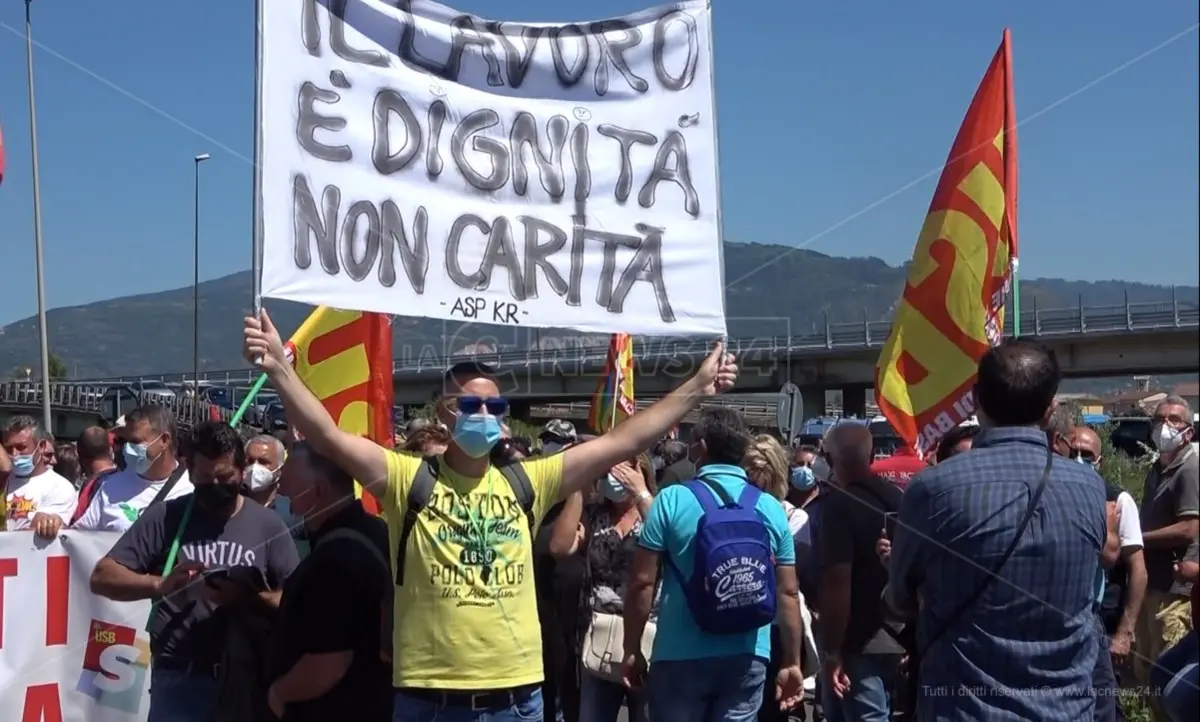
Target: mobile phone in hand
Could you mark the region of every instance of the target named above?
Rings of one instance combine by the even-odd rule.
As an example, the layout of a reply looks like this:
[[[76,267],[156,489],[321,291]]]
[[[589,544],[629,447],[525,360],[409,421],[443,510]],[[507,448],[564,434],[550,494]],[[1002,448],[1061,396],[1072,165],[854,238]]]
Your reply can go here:
[[[893,538],[898,518],[898,512],[890,511],[884,513],[884,533],[889,540]]]
[[[206,569],[200,573],[200,575],[206,584],[211,585],[215,580],[222,579],[229,579],[230,572],[228,568],[221,567],[219,568]]]

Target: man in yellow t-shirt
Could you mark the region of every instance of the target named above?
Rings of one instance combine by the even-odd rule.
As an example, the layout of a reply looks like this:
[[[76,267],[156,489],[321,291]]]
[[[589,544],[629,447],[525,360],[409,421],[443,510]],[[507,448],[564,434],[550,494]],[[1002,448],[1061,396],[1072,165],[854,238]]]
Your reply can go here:
[[[491,464],[489,453],[500,437],[507,404],[491,368],[472,362],[457,364],[445,373],[436,409],[439,420],[453,431],[447,452],[431,460],[432,485],[402,551],[400,543],[412,489],[424,461],[415,455],[393,452],[342,430],[294,372],[285,355],[278,332],[265,312],[244,322],[244,356],[260,365],[281,397],[291,423],[315,449],[337,463],[383,503],[398,584],[395,591],[393,634],[393,682],[396,689],[394,722],[429,722],[449,713],[459,720],[525,720],[542,718],[542,654],[533,578],[532,539],[546,511],[562,498],[591,485],[614,466],[648,449],[706,397],[732,387],[738,372],[733,358],[718,344],[693,377],[656,404],[626,420],[610,433],[552,456],[518,462],[533,496],[529,515],[522,507],[512,469],[505,473]]]

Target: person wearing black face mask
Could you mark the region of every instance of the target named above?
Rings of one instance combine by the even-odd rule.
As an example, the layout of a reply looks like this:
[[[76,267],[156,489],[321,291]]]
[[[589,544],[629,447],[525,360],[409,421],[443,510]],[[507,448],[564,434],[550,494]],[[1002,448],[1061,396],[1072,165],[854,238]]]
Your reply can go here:
[[[283,582],[298,562],[297,551],[283,521],[274,512],[239,494],[246,462],[243,442],[231,426],[207,421],[196,428],[186,449],[194,493],[149,507],[96,566],[91,577],[91,592],[117,601],[156,599],[150,625],[152,684],[148,722],[174,720],[207,722],[213,718],[218,692],[217,669],[227,651],[230,627],[253,614],[269,614],[277,607]],[[166,558],[175,557],[174,567],[165,568]]]

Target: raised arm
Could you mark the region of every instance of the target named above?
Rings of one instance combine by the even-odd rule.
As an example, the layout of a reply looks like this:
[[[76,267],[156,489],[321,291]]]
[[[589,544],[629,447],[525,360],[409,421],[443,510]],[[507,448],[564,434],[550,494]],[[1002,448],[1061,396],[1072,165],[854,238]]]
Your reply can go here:
[[[319,452],[331,459],[379,499],[384,498],[387,485],[387,451],[370,440],[342,431],[322,404],[300,379],[287,359],[279,333],[264,309],[259,318],[247,317],[244,323],[244,357],[252,363],[258,362],[261,369],[266,373],[284,405],[289,423]]]
[[[630,417],[603,436],[583,444],[571,447],[564,452],[563,465],[563,481],[560,493],[560,499],[580,490],[618,464],[632,458],[645,451],[681,421],[702,399],[732,388],[737,376],[738,368],[732,355],[725,354],[723,345],[719,342],[694,376],[660,401]]]
[[[582,492],[576,492],[567,499],[561,512],[555,521],[549,544],[549,552],[554,559],[564,559],[574,554],[578,549],[583,538],[580,532],[582,528],[583,496]]]

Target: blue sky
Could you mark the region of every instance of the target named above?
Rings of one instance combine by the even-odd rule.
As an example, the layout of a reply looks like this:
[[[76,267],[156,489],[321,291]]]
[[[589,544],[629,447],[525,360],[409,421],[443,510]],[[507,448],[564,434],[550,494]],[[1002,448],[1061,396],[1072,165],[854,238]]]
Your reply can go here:
[[[814,2],[795,0],[715,0],[716,56],[725,233],[730,240],[799,245],[835,255],[875,255],[894,265],[908,260],[936,179],[963,114],[1006,25],[1013,29],[1017,109],[1020,126],[1022,275],[1195,284],[1200,273],[1197,5],[1194,0],[975,3],[956,0]],[[213,159],[202,168],[202,279],[249,268],[253,70],[253,3],[248,0],[112,0],[35,0],[33,8],[47,298],[50,308],[191,284],[192,156],[209,151]],[[22,1],[0,3],[0,116],[8,165],[0,192],[0,240],[4,277],[0,325],[30,315],[36,308]],[[515,20],[579,20],[621,14],[652,3],[648,0],[567,3],[560,0],[453,0],[458,9]],[[800,183],[781,182],[801,167]]]

